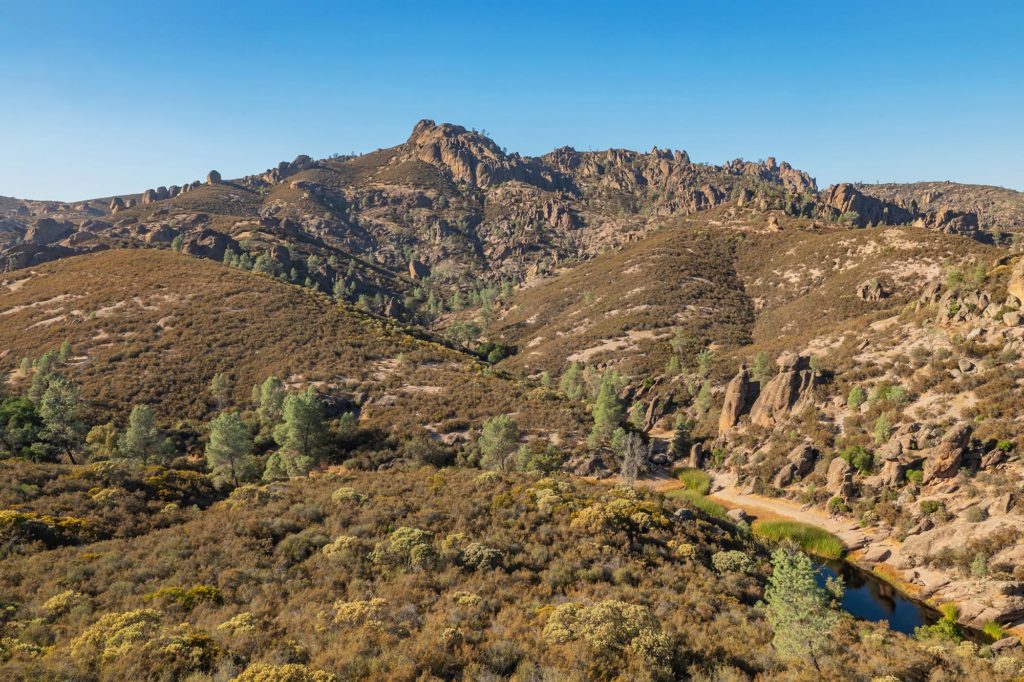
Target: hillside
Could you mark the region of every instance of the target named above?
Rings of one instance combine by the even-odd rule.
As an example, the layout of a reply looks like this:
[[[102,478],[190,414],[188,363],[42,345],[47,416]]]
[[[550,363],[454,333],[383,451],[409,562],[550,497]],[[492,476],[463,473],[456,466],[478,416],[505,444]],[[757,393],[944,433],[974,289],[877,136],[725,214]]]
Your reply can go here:
[[[892,183],[878,184],[857,184],[858,188],[866,194],[909,207],[914,202],[919,208],[934,207],[945,207],[958,211],[975,213],[982,228],[991,231],[1018,232],[1024,230],[1024,193],[1002,187],[945,182]]]
[[[544,425],[545,432],[571,434],[577,425],[556,400],[528,400],[525,388],[486,372],[478,360],[314,292],[267,277],[163,250],[107,250],[11,273],[3,280],[0,304],[0,362],[10,384],[22,381],[19,360],[68,341],[75,352],[69,363],[70,375],[80,384],[91,414],[97,419],[122,419],[133,404],[149,403],[164,423],[197,422],[208,417],[216,406],[207,389],[215,373],[229,374],[234,388],[229,405],[249,406],[251,388],[273,374],[295,389],[311,386],[360,404],[362,422],[404,432],[425,434],[424,428],[447,429],[457,422],[460,431],[481,418],[504,412],[520,412],[526,428]]]

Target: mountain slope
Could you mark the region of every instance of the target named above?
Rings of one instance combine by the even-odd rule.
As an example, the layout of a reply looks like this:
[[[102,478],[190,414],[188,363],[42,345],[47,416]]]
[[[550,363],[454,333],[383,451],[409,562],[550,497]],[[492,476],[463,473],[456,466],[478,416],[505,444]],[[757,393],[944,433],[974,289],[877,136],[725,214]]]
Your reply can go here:
[[[74,349],[71,372],[98,417],[123,417],[132,404],[151,403],[165,423],[205,419],[214,407],[207,390],[214,373],[227,373],[234,381],[233,403],[247,406],[251,387],[273,374],[297,388],[313,385],[322,390],[359,398],[365,424],[421,432],[424,426],[457,418],[466,424],[501,412],[520,412],[526,428],[546,424],[551,432],[571,432],[576,425],[556,401],[530,400],[516,384],[485,372],[477,360],[305,289],[201,259],[155,250],[109,250],[11,273],[0,289],[0,360],[11,381],[19,381],[18,361],[69,341]]]

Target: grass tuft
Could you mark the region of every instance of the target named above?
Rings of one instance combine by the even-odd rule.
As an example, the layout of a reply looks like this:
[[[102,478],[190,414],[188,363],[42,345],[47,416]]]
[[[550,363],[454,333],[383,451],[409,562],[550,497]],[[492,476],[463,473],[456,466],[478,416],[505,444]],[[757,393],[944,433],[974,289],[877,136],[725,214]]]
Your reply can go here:
[[[827,531],[812,525],[794,521],[778,520],[758,520],[752,526],[752,533],[761,539],[773,542],[791,541],[800,547],[804,551],[812,555],[828,559],[840,559],[845,552],[845,547],[840,539]]]
[[[675,476],[679,481],[683,483],[686,489],[704,497],[710,492],[711,484],[711,478],[705,471],[693,468],[682,468],[674,471]]]

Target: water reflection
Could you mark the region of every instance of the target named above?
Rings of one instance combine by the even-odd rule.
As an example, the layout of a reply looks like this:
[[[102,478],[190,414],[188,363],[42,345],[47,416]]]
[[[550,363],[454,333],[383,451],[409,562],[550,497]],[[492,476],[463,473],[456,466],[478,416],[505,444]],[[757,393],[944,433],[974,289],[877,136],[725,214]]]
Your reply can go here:
[[[828,577],[841,576],[846,586],[842,607],[854,616],[860,619],[875,622],[885,621],[892,630],[911,635],[915,627],[936,622],[940,618],[940,614],[926,605],[914,601],[902,595],[894,587],[870,573],[848,563],[830,561],[819,564],[818,582],[823,586]]]

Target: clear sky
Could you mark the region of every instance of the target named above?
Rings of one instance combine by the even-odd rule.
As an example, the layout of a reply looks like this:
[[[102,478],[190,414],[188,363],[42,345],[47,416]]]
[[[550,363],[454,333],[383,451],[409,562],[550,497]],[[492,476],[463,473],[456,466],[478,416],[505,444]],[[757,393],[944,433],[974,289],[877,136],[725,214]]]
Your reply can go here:
[[[1024,3],[979,1],[743,2],[726,0],[695,2],[419,2],[219,1],[0,0],[0,195],[69,201],[197,180],[213,167],[229,178],[252,173],[304,152],[315,157],[387,147],[404,141],[417,119],[430,118],[485,130],[503,147],[533,156],[566,144],[580,149],[672,147],[686,149],[697,162],[775,156],[815,175],[822,186],[838,181],[953,180],[1024,188]]]

